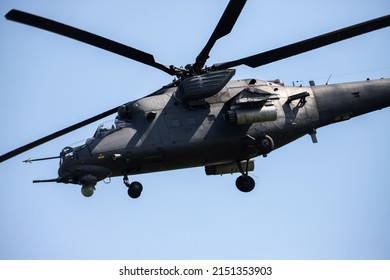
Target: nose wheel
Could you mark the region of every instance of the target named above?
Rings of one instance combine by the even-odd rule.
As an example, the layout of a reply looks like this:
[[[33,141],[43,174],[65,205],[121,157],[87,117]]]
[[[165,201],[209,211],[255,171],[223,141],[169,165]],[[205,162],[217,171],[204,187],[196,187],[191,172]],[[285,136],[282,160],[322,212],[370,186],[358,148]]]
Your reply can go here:
[[[125,185],[128,189],[128,192],[127,190],[129,197],[135,199],[139,197],[140,197],[141,193],[143,189],[143,188],[142,184],[136,181],[129,183],[129,181],[127,175],[125,175],[123,179],[123,181]]]

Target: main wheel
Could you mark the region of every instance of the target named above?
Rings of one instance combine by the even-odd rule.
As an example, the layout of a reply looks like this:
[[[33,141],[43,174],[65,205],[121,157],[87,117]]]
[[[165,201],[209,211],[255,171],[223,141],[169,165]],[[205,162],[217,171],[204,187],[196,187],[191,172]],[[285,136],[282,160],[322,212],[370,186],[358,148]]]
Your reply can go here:
[[[129,197],[133,198],[134,199],[138,198],[140,196],[143,189],[143,187],[141,183],[134,181],[136,182],[132,182],[128,187],[128,193]]]
[[[255,186],[255,182],[252,177],[251,177],[247,175],[240,175],[236,180],[236,187],[242,192],[249,192],[253,190]]]

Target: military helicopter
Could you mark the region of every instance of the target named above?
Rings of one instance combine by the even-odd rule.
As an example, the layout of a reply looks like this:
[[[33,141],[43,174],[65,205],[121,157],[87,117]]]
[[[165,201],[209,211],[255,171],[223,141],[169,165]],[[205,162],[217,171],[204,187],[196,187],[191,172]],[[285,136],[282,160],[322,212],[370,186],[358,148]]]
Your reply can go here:
[[[241,65],[257,67],[379,29],[390,25],[390,15],[385,16],[241,59],[206,66],[210,51],[218,40],[231,32],[247,0],[230,0],[212,35],[193,63],[183,67],[159,64],[150,54],[79,29],[39,16],[16,10],[12,10],[5,15],[7,19],[42,29],[80,41],[153,67],[175,77],[173,82],[142,98],[126,103],[16,149],[0,156],[0,163],[28,150],[89,124],[116,113],[116,119],[99,126],[93,136],[80,144],[63,148],[58,157],[25,160],[29,162],[51,159],[60,159],[60,165],[57,178],[45,180],[34,180],[35,183],[52,182],[81,185],[81,193],[87,197],[93,196],[97,182],[110,177],[121,176],[131,198],[138,198],[144,188],[140,182],[128,182],[131,175],[193,167],[204,166],[207,175],[240,174],[236,181],[236,187],[244,193],[254,190],[255,182],[248,174],[254,170],[254,157],[266,156],[271,152],[307,134],[316,142],[316,129],[337,122],[390,106],[390,79],[385,79],[317,86],[313,83],[307,87],[295,87],[285,86],[282,80],[264,81],[255,79],[232,80],[235,73],[234,67]]]

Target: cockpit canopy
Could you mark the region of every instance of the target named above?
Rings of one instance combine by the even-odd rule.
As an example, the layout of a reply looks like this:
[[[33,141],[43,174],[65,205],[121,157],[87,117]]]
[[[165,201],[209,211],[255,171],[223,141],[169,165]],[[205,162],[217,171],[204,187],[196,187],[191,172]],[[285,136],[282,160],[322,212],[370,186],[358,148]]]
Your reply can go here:
[[[119,130],[125,127],[131,126],[131,122],[123,120],[116,118],[116,119],[109,120],[99,125],[96,130],[92,138],[89,138],[85,140],[79,141],[71,145],[64,148],[61,153],[61,165],[64,160],[71,160],[78,157],[79,153],[94,142],[94,139],[99,138],[101,139],[109,134]]]
[[[99,125],[93,136],[95,138],[101,138],[112,132],[120,129],[124,127],[129,126],[129,122],[116,118],[117,119],[109,120]]]

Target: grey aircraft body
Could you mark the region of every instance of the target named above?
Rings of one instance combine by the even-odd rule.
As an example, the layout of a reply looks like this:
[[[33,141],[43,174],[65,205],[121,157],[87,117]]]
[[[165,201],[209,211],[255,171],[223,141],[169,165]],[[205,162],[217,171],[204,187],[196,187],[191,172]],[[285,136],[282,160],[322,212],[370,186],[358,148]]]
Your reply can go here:
[[[390,79],[371,80],[318,86],[313,83],[309,86],[285,86],[282,80],[268,81],[254,79],[232,80],[236,70],[231,68],[242,64],[256,67],[362,34],[389,26],[390,22],[389,15],[246,58],[205,67],[209,52],[216,41],[230,32],[246,1],[231,0],[210,39],[193,64],[178,68],[157,63],[151,55],[93,34],[44,18],[13,9],[6,15],[7,19],[23,23],[66,36],[144,63],[177,77],[172,83],[147,96],[120,106],[52,134],[0,156],[1,162],[41,144],[107,116],[117,113],[114,120],[99,126],[94,135],[81,144],[74,147],[65,147],[56,158],[60,159],[58,177],[54,179],[33,181],[79,184],[85,197],[94,194],[96,183],[109,177],[122,176],[130,197],[138,198],[142,191],[142,184],[138,182],[129,183],[128,176],[138,174],[200,166],[204,166],[206,175],[241,173],[236,182],[237,188],[245,193],[254,189],[255,183],[248,173],[254,170],[254,157],[263,156],[307,134],[317,143],[315,129],[390,106]]]

